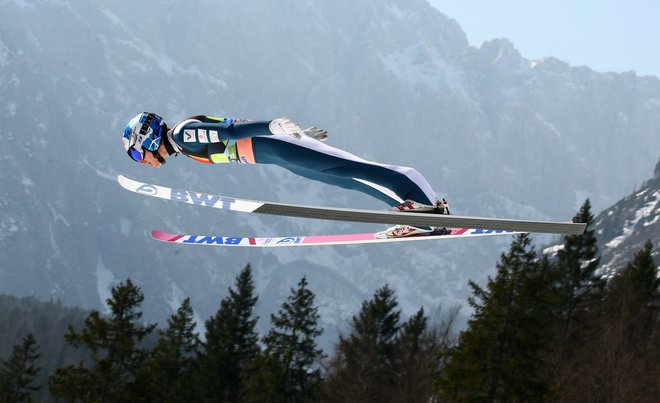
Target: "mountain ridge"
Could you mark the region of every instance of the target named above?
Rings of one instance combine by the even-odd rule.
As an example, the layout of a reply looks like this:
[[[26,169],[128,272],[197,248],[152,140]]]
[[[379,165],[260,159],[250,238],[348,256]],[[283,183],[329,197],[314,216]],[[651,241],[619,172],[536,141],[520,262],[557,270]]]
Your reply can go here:
[[[111,179],[120,174],[174,186],[259,199],[335,206],[386,207],[363,195],[310,183],[276,167],[206,166],[175,157],[163,170],[147,170],[128,161],[118,137],[128,119],[144,109],[160,113],[169,123],[197,113],[261,119],[289,116],[302,124],[329,129],[329,144],[373,160],[418,168],[459,215],[560,220],[572,216],[587,196],[598,212],[630,191],[632,178],[644,177],[660,154],[660,82],[657,78],[595,72],[547,58],[543,63],[526,60],[509,41],[496,40],[471,48],[460,26],[422,1],[311,3],[206,1],[195,7],[175,1],[116,3],[28,0],[1,2],[0,67],[1,134],[12,146],[0,150],[3,186],[0,192],[0,249],[6,257],[0,276],[0,292],[59,299],[87,308],[104,308],[103,293],[113,283],[130,277],[145,288],[145,316],[161,323],[184,294],[190,296],[200,318],[209,317],[241,268],[251,262],[264,300],[258,309],[265,328],[270,310],[297,280],[290,273],[308,273],[311,289],[317,289],[322,311],[336,313],[326,326],[340,326],[354,307],[385,283],[392,284],[408,314],[422,305],[432,308],[465,300],[468,279],[485,281],[506,241],[382,248],[344,247],[288,252],[194,251],[153,244],[147,232],[154,227],[179,232],[227,232],[246,236],[297,233],[355,232],[373,226],[232,216],[147,200],[124,192]],[[327,284],[345,285],[331,291]]]

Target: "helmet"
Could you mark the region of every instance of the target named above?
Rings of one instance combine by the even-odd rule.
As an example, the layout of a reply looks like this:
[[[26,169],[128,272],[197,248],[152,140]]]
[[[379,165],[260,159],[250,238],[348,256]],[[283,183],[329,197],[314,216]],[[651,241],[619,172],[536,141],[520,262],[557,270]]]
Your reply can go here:
[[[154,113],[143,112],[130,120],[124,130],[122,139],[124,148],[132,159],[137,162],[141,162],[144,157],[145,150],[155,152],[160,146],[165,125],[164,121],[161,117]]]

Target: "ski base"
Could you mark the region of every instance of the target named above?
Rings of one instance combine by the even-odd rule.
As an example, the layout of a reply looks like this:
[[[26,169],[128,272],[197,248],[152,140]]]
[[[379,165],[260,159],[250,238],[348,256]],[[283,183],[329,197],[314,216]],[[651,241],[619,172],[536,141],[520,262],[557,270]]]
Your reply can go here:
[[[345,234],[331,235],[305,236],[273,237],[238,237],[203,235],[175,234],[154,230],[150,233],[153,238],[162,242],[190,245],[240,247],[284,247],[307,246],[342,245],[367,244],[384,243],[463,238],[505,235],[514,235],[521,232],[498,230],[455,228],[448,228],[448,234],[421,234],[407,237],[381,238],[378,233]]]

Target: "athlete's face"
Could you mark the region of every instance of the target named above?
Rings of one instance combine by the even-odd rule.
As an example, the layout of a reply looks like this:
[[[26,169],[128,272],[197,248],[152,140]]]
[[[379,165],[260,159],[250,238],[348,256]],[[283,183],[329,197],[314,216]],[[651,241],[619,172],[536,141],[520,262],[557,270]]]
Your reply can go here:
[[[162,165],[153,155],[151,152],[145,152],[145,154],[143,160],[139,163],[143,164],[148,165],[155,168],[160,168]]]
[[[159,162],[157,158],[153,156],[153,153],[149,151],[146,151],[143,159],[140,164],[144,164],[156,168],[160,168],[163,164]],[[158,147],[158,152],[163,158],[167,158],[169,155],[165,146],[162,142],[159,148]]]

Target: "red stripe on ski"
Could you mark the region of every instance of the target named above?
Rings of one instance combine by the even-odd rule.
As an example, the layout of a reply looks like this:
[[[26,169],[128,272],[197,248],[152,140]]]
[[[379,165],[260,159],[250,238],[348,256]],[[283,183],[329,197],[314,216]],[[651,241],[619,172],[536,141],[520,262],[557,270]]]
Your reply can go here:
[[[185,236],[183,235],[179,235],[171,234],[156,230],[153,230],[151,233],[152,237],[156,239],[165,241],[170,242],[175,242],[181,238]]]

